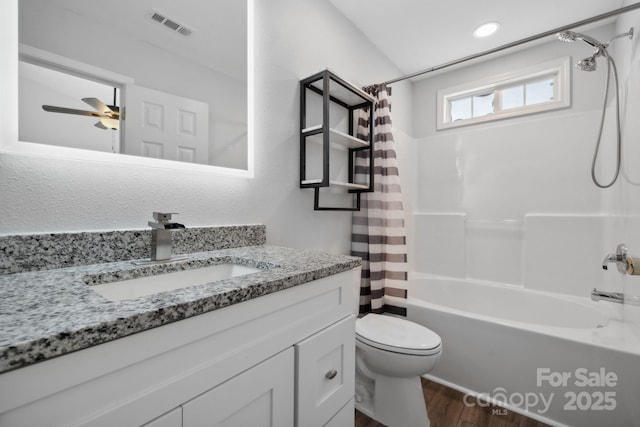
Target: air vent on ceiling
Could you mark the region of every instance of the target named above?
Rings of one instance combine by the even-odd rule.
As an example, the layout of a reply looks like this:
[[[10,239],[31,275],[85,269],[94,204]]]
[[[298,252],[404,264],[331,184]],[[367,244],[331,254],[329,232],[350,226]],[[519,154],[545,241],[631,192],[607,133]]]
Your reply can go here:
[[[165,15],[155,10],[151,10],[147,15],[147,18],[156,23],[160,24],[166,28],[170,30],[183,36],[190,36],[194,31],[193,29],[179,23],[174,20],[169,18]]]

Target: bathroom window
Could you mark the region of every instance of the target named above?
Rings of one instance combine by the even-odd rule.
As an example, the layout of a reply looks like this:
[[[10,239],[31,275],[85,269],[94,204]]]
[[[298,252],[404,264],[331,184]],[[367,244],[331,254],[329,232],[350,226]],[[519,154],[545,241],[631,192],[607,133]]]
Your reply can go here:
[[[570,85],[569,81],[570,61],[568,57],[528,68],[438,91],[437,128],[439,130],[485,122],[563,108],[570,106]]]

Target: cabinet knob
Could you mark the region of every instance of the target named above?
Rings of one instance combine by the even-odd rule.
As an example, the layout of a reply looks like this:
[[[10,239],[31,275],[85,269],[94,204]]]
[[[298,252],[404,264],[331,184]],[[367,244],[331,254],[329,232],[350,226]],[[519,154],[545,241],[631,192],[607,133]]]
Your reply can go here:
[[[338,373],[337,370],[329,370],[325,375],[326,378],[330,380],[336,377],[337,373]]]

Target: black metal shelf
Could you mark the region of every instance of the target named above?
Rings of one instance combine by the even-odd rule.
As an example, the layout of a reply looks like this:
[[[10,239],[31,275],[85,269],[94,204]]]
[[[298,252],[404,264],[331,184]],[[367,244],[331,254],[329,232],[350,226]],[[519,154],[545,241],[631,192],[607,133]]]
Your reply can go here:
[[[300,188],[314,188],[315,193],[314,210],[324,210],[351,211],[360,209],[360,196],[362,192],[373,192],[373,111],[374,99],[362,90],[344,80],[329,70],[325,70],[300,81]],[[343,188],[354,195],[353,207],[320,207],[320,189],[324,187]],[[330,152],[331,148],[348,151],[348,178],[346,182],[330,178]],[[322,145],[322,177],[307,178],[307,167],[306,162],[307,146],[310,143]],[[307,126],[307,90],[322,96],[322,123],[314,126]],[[367,150],[369,154],[369,171],[368,184],[354,183],[354,157],[356,152]],[[354,131],[354,113],[361,109],[365,109],[369,115],[369,140],[365,141],[352,135]],[[330,111],[336,105],[344,109],[348,117],[348,133],[330,127]]]
[[[363,140],[331,128],[329,130],[329,136],[331,145],[335,148],[340,148],[365,149],[369,147],[369,142]],[[324,131],[321,124],[313,127],[306,128],[302,130],[302,134],[313,142],[319,143],[323,143],[323,135]]]

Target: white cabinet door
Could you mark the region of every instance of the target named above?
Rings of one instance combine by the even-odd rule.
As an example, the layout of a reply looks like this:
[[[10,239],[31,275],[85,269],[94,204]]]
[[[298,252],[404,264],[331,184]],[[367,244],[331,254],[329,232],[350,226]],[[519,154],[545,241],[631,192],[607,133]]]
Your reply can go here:
[[[296,344],[297,380],[297,426],[302,427],[322,426],[329,422],[354,396],[355,384],[355,316],[350,316]]]
[[[209,105],[203,102],[174,95],[135,85],[126,85],[126,114],[124,122],[124,135],[122,151],[125,154],[155,158],[203,164],[209,164]]]
[[[150,422],[143,425],[142,427],[182,427],[182,409],[183,408],[179,407],[161,416]]]
[[[289,348],[231,379],[183,405],[183,427],[249,427],[282,427],[293,426],[294,418],[294,348]]]
[[[353,427],[355,419],[355,410],[354,399],[351,399],[330,421],[326,423],[323,427]]]

